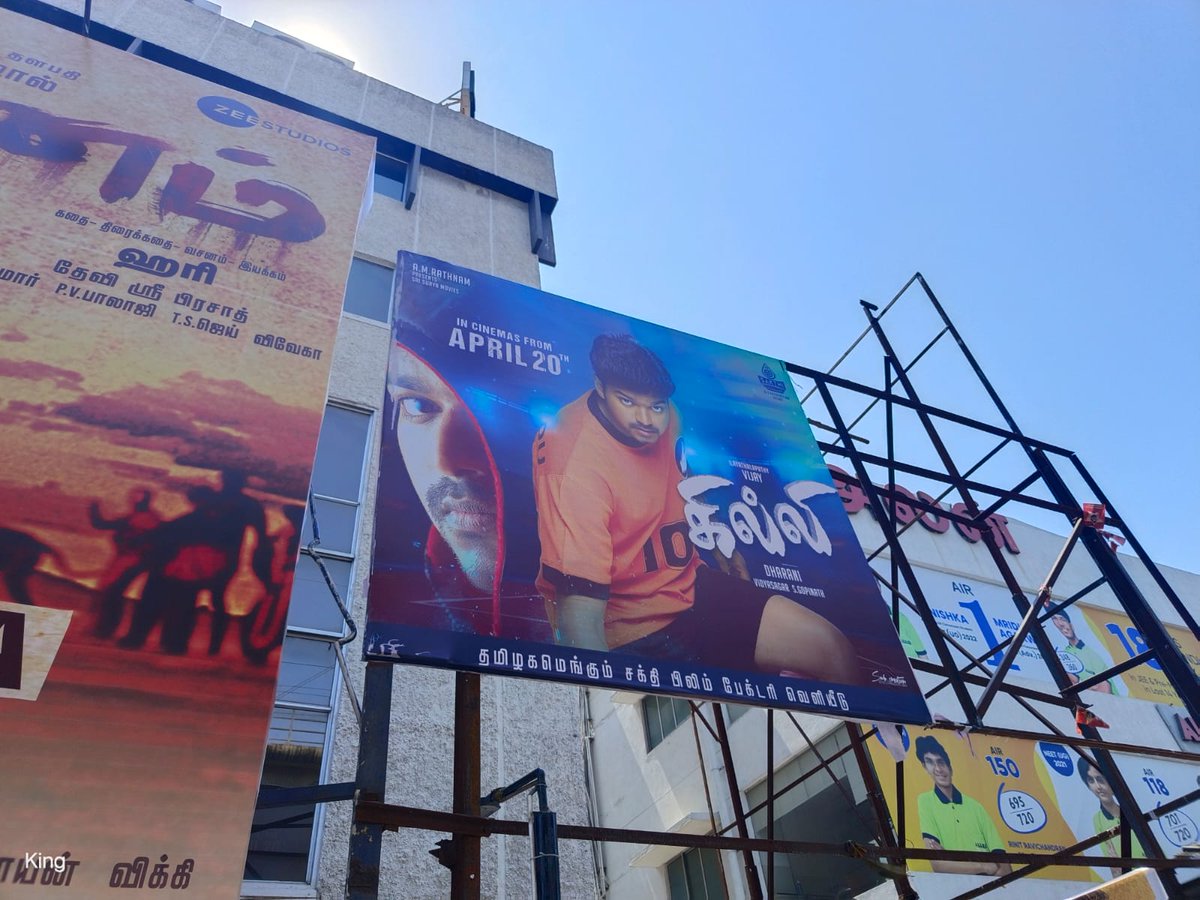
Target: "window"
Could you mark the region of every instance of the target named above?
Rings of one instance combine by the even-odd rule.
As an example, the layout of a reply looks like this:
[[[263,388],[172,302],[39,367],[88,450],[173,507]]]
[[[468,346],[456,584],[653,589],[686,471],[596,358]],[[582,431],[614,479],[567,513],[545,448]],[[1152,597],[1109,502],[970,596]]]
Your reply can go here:
[[[353,258],[344,298],[343,311],[386,323],[390,321],[390,315],[393,269],[358,258]]]
[[[275,708],[271,720],[261,786],[285,788],[313,786],[321,782],[327,733],[331,715],[336,661],[332,641],[289,636],[284,641]],[[257,810],[253,822],[244,877],[249,880],[305,882],[309,877],[309,865],[317,816],[316,804],[308,803]]]
[[[692,848],[668,863],[667,871],[670,894],[670,900],[726,900],[724,881],[721,870],[718,851],[705,848]]]
[[[343,634],[344,622],[315,561],[302,553],[298,560],[281,657],[277,690],[261,784],[265,787],[301,787],[318,785],[323,779],[337,680],[337,664],[334,641]],[[316,550],[343,598],[347,598],[356,548],[355,542],[371,418],[367,412],[329,405],[323,418],[311,483],[321,544]],[[256,810],[244,876],[247,881],[307,882],[312,878],[315,837],[319,831],[320,811],[314,803]],[[301,544],[307,547],[314,533],[309,513],[305,512]]]
[[[402,203],[406,203],[408,165],[403,161],[384,154],[377,154],[375,159],[374,182],[373,190],[377,194],[389,197]]]
[[[833,777],[827,770],[819,770],[776,799],[774,837],[781,840],[839,843],[852,840],[864,844],[878,841],[873,811],[867,798],[865,783],[851,753],[830,762]],[[776,853],[775,859],[775,898],[853,897],[884,881],[883,876],[863,862],[842,856]],[[776,771],[775,781],[777,788],[783,787],[820,764],[817,755],[810,750]],[[827,759],[850,744],[844,728],[839,728],[815,744],[822,758]],[[767,809],[765,805],[751,816],[757,837],[765,837],[767,833]],[[751,807],[766,803],[767,793],[765,780],[747,793]],[[764,852],[759,858],[759,865],[765,873],[766,857]]]
[[[651,750],[680,725],[689,718],[691,707],[687,701],[669,697],[662,697],[655,695],[647,695],[642,702],[642,711],[645,724],[647,751]]]

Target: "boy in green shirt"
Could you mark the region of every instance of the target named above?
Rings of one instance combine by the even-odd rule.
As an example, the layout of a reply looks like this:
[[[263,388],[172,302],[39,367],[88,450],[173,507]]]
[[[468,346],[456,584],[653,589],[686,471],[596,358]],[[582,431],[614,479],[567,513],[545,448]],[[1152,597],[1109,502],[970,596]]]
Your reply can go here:
[[[924,736],[917,739],[915,747],[916,755],[933,781],[933,790],[919,795],[917,801],[920,826],[926,847],[933,850],[969,851],[1003,853],[1005,848],[994,822],[980,803],[972,798],[964,795],[954,786],[952,769],[949,757],[943,746],[933,736]],[[932,871],[967,874],[1002,875],[1011,873],[1011,864],[1004,862],[984,862],[931,860]]]
[[[1072,658],[1077,664],[1073,665],[1064,660],[1064,665],[1073,684],[1085,679],[1092,677],[1109,668],[1095,650],[1085,645],[1084,641],[1078,636],[1068,615],[1063,609],[1051,616],[1051,621],[1066,640],[1066,644],[1058,651]],[[1092,690],[1116,694],[1114,682],[1110,679],[1093,686]]]
[[[1081,779],[1100,802],[1100,808],[1093,817],[1093,826],[1096,834],[1112,829],[1120,823],[1121,809],[1114,795],[1110,784],[1102,772],[1085,759],[1080,758],[1078,762],[1078,771]],[[1104,854],[1110,856],[1121,856],[1119,834],[1106,839],[1100,844]],[[1134,858],[1146,858],[1145,852],[1136,835],[1130,832],[1130,856]],[[1115,878],[1121,873],[1119,869],[1113,868],[1112,873]]]

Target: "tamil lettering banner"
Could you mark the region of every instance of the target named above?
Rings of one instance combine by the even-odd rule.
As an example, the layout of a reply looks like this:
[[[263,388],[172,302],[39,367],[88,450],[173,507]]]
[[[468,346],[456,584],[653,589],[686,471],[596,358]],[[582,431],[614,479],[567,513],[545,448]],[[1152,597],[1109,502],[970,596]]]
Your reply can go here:
[[[180,73],[21,15],[0,10],[0,458],[0,752],[5,772],[0,830],[0,895],[87,898],[169,893],[208,898],[238,896],[266,737],[301,518],[320,424],[342,296],[373,153],[372,140]]]
[[[402,253],[397,268],[374,551],[365,646],[370,657],[596,685],[806,709],[843,716],[926,722],[927,710],[791,384],[780,362],[423,257]]]
[[[1117,826],[1122,809],[1105,774],[1068,746],[1056,742],[951,732],[944,729],[913,738],[901,727],[887,748],[877,734],[867,745],[894,820],[899,816],[895,756],[902,756],[905,845],[928,849],[1004,853],[1056,853]],[[1196,789],[1198,769],[1191,763],[1115,754],[1116,765],[1142,811],[1149,812]],[[1164,852],[1172,856],[1196,840],[1200,801],[1155,819],[1150,827]],[[995,863],[912,860],[907,864],[912,871],[997,875],[1006,873],[1009,866],[998,857]],[[1051,866],[1033,873],[1034,877],[1101,882],[1118,873],[1105,866]],[[1121,856],[1119,837],[1109,837],[1082,853],[1088,856]],[[1130,855],[1144,859],[1147,853],[1133,836]],[[1180,880],[1188,881],[1196,875],[1183,869]]]

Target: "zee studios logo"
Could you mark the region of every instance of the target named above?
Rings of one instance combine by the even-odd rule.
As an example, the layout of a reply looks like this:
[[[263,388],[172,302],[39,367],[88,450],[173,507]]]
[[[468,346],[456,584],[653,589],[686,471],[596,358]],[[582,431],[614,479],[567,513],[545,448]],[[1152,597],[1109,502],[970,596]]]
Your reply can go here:
[[[348,157],[352,155],[351,150],[336,143],[283,124],[276,123],[260,117],[254,109],[242,101],[214,95],[198,98],[196,105],[200,112],[208,118],[221,124],[240,129],[257,127],[266,129],[287,138],[323,148],[331,152]]]

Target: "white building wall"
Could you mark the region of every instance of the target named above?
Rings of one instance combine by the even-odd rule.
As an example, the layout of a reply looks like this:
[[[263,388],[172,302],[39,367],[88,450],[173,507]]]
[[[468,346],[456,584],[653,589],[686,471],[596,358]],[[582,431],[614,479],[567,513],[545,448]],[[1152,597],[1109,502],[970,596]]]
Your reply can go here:
[[[107,25],[548,196],[557,194],[551,151],[356,72],[320,54],[247,27],[184,0],[94,0],[92,20]],[[392,267],[399,250],[411,250],[536,287],[541,283],[538,259],[530,250],[529,214],[523,202],[425,166],[411,210],[393,198],[377,195],[354,242],[357,257]],[[547,772],[550,802],[561,823],[588,823],[579,688],[482,675],[482,790],[506,785],[539,766]],[[387,801],[449,812],[452,800],[454,673],[397,665],[394,672]],[[373,532],[381,410],[389,339],[388,325],[357,316],[343,315],[333,360],[327,399],[372,413],[373,437],[365,479],[350,602],[355,620],[363,622]],[[382,897],[424,900],[449,896],[449,872],[427,853],[444,834],[406,830],[384,836]],[[247,896],[339,898],[344,892],[351,806],[343,801],[324,808],[318,878],[313,886],[246,884]],[[529,840],[502,836],[482,841],[482,895],[497,900],[524,900],[532,896]],[[358,749],[358,726],[339,682],[326,782],[354,781]],[[566,840],[559,845],[563,898],[596,897],[591,845]],[[359,642],[347,646],[353,692],[362,698],[364,669]],[[521,800],[508,803],[502,817],[524,819],[527,809]],[[82,16],[84,0],[59,0],[52,4]]]
[[[606,827],[667,830],[687,812],[709,814],[691,726],[685,723],[647,754],[638,695],[618,694],[624,702],[613,702],[611,691],[591,691],[591,703],[596,719],[596,754],[601,824]],[[970,544],[953,529],[938,535],[917,525],[901,537],[909,560],[920,567],[1002,586],[1003,582],[982,542]],[[1153,748],[1178,749],[1168,728],[1150,702],[1092,692],[1087,696],[1096,713],[1112,726],[1103,733],[1106,740]],[[605,844],[610,900],[670,900],[664,863],[679,852],[665,849],[653,857],[658,866],[640,869],[634,861],[649,848],[630,845]],[[1027,596],[1034,596],[1045,581],[1066,538],[1017,521],[1007,523],[1021,553],[1002,551]],[[727,726],[743,808],[750,808],[745,792],[766,779],[766,711],[755,708]],[[719,747],[701,725],[700,732],[712,804],[720,828],[734,820]],[[910,882],[924,900],[953,897],[990,880],[983,876],[911,873]],[[1028,878],[996,892],[996,896],[1036,900],[1056,900],[1085,890],[1080,882]],[[808,744],[786,713],[776,713],[773,738],[776,771],[808,749]],[[1074,551],[1056,584],[1055,599],[1064,599],[1095,580],[1098,573],[1081,547]],[[1183,625],[1179,617],[1136,557],[1122,553],[1121,558],[1160,618],[1169,625]],[[993,727],[1044,732],[1044,727],[1007,696],[1000,694],[985,717]],[[1200,608],[1200,575],[1163,567],[1164,576],[1192,611]],[[865,508],[850,518],[868,554],[883,543],[882,531]],[[721,853],[731,898],[747,897],[741,855],[731,852]],[[816,715],[792,714],[813,743],[842,726],[841,721]],[[931,709],[960,722],[964,719],[948,687],[931,701]],[[1066,734],[1075,734],[1074,716],[1066,710],[1043,707],[1041,711]],[[1120,609],[1110,590],[1105,586],[1086,596],[1081,603]],[[887,882],[860,896],[874,900],[897,896],[891,883]],[[1010,676],[1011,682],[1054,694],[1052,684]],[[918,672],[918,679],[926,691],[941,680]],[[704,702],[701,710],[711,719],[712,705]],[[977,698],[983,689],[972,687],[970,692]]]

